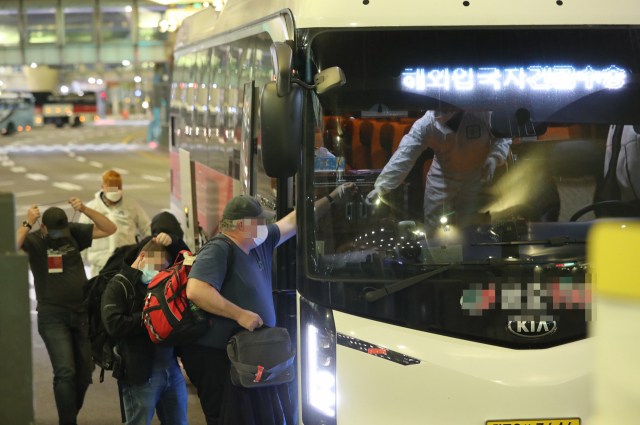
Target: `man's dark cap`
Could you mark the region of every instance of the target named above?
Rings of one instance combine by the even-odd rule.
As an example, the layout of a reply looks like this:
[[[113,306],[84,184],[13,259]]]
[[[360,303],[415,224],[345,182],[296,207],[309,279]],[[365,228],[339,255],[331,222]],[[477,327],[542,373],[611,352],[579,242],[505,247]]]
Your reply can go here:
[[[273,212],[264,210],[258,201],[253,197],[245,195],[241,195],[233,198],[228,202],[224,209],[222,219],[225,220],[238,220],[246,218],[255,218],[264,219],[268,221],[272,220],[277,215]]]
[[[61,209],[57,207],[51,207],[45,211],[42,217],[42,222],[45,226],[51,238],[56,239],[64,237],[70,237],[70,232],[66,213]]]

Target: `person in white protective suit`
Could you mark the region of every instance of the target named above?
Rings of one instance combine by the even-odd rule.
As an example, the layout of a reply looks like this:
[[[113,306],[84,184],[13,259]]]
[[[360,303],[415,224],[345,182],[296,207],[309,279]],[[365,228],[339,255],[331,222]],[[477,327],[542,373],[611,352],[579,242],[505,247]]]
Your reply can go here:
[[[103,214],[117,225],[117,232],[106,238],[95,240],[88,250],[87,258],[91,264],[91,277],[96,276],[104,266],[116,248],[136,243],[136,235],[140,233],[141,237],[151,236],[151,221],[148,215],[136,201],[127,197],[123,197],[122,186],[122,178],[118,172],[110,170],[103,174],[102,179],[101,191],[97,192],[94,199],[85,205]],[[82,215],[80,222],[86,222],[86,218]]]
[[[495,168],[505,162],[512,140],[494,138],[490,132],[490,120],[491,112],[451,112],[427,111],[424,116],[415,122],[408,134],[404,136],[395,152],[376,181],[374,189],[367,196],[366,202],[370,205],[375,205],[377,198],[398,187],[405,178],[422,152],[428,148],[432,148],[435,154],[427,176],[424,200],[424,213],[427,230],[433,230],[439,223],[441,217],[453,212],[457,214],[457,223],[463,225],[477,213],[480,206],[477,200],[483,182],[492,180]]]
[[[640,189],[640,136],[631,125],[621,126],[621,125],[610,127],[606,148],[604,175],[606,180],[603,190],[605,192],[596,197],[596,201],[615,200],[629,201],[639,199]],[[609,168],[615,163],[615,173],[609,173]]]

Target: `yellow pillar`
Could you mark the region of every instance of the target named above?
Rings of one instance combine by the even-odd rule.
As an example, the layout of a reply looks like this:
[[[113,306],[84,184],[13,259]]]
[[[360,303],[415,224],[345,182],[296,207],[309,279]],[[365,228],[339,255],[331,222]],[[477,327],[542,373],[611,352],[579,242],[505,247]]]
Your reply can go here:
[[[594,339],[593,374],[593,416],[588,425],[637,425],[640,421],[640,338],[640,331],[636,325],[640,322],[640,223],[629,219],[597,223],[590,232],[588,242],[588,260],[597,291],[595,322],[591,323],[590,332]]]

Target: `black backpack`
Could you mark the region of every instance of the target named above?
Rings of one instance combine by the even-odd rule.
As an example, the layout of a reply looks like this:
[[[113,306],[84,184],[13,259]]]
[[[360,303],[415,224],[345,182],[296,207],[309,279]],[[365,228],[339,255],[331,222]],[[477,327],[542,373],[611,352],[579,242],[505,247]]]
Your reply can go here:
[[[102,320],[101,313],[101,302],[102,296],[110,280],[117,275],[120,271],[110,271],[108,272],[99,274],[86,282],[84,288],[84,305],[88,316],[89,334],[89,338],[91,346],[91,353],[94,363],[102,369],[100,376],[100,382],[104,382],[104,370],[113,370],[114,364],[114,353],[113,349],[116,342],[107,332]]]

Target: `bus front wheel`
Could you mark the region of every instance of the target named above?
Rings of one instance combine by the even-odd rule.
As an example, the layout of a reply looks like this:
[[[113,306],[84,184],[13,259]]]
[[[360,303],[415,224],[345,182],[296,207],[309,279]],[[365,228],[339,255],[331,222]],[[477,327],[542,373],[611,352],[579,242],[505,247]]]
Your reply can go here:
[[[61,120],[56,120],[55,123],[54,123],[57,128],[62,128],[64,126],[64,122]]]

